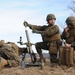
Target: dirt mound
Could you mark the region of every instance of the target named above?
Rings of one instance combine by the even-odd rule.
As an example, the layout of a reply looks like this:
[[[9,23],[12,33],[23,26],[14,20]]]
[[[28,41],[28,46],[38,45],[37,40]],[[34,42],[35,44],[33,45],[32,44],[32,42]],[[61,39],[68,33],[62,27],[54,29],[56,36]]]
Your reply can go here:
[[[20,66],[15,68],[16,67],[8,68],[4,68],[0,73],[0,75],[75,75],[75,66],[69,68],[65,66],[60,66],[56,64],[51,64],[49,60],[50,59],[46,59],[46,63],[44,69],[43,70],[39,69],[42,68],[40,66],[32,67],[34,66],[26,67],[23,71]]]

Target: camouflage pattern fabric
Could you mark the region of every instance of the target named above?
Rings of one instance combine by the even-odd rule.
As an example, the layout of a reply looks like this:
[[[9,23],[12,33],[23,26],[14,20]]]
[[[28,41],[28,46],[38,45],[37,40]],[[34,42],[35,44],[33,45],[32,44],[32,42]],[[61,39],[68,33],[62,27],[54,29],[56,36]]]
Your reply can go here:
[[[12,48],[12,45],[6,44],[4,44],[0,49],[0,53],[2,57],[6,59],[8,61],[8,65],[12,67],[13,66],[14,67],[20,65],[20,59],[17,53],[16,53],[14,48]]]
[[[18,53],[19,49],[19,47],[13,42],[7,42],[7,44],[11,44],[15,51],[15,54],[16,52],[19,56],[19,51]]]
[[[39,31],[41,31],[42,40],[45,41],[52,41],[60,39],[59,29],[60,28],[56,25],[50,26],[44,26],[46,25],[42,26],[31,25],[31,29],[35,29]],[[54,36],[55,35],[56,35],[58,36]],[[54,39],[51,39],[52,38]],[[58,35],[58,34],[59,34],[59,35]]]
[[[57,54],[58,49],[57,48],[57,41],[54,41],[50,42],[37,42],[35,46],[36,48],[38,53],[42,53],[42,50],[40,49],[49,50],[49,53],[52,54]]]
[[[75,28],[73,29],[72,29],[67,32],[65,32],[65,29],[63,32],[61,36],[61,39],[65,39],[66,41],[66,43],[71,44],[71,45],[74,49],[75,51]]]
[[[42,37],[43,42],[38,42],[38,43],[37,42],[35,46],[36,46],[36,49],[39,54],[41,59],[43,59],[44,58],[42,54],[42,50],[41,49],[49,50],[49,54],[51,54],[52,55],[52,58],[54,56],[56,57],[57,56],[57,51],[59,51],[57,50],[58,47],[57,46],[58,44],[55,42],[60,41],[60,33],[59,33],[59,27],[57,25],[48,25],[47,27],[45,24],[44,26],[31,25],[31,24],[29,24],[30,25],[30,27],[32,30],[38,30],[38,31],[42,31],[40,33]],[[55,41],[54,45],[52,45],[52,47],[50,46],[51,45],[50,43],[52,42]],[[55,46],[54,48],[53,46]],[[52,47],[53,47],[53,48]],[[51,50],[50,49],[51,49]],[[54,51],[53,51],[54,50]]]
[[[22,48],[18,46],[13,42],[8,42],[5,44],[11,44],[11,45],[14,50],[16,54],[21,55],[23,53],[28,53],[27,48],[23,47]]]
[[[57,54],[58,50],[57,48],[57,44],[56,41],[52,41],[50,44],[49,53],[52,54]]]
[[[57,20],[56,19],[56,18],[54,14],[48,14],[46,18],[46,21],[53,19]]]
[[[52,42],[51,42],[40,42],[36,43],[35,47],[36,47],[37,52],[40,54],[40,58],[44,60],[43,54],[42,53],[42,49],[46,50],[50,50],[49,51],[51,62],[54,62],[52,61],[57,62],[56,58],[57,59],[58,46],[58,41],[61,41],[60,40]]]
[[[64,30],[61,36],[61,38],[66,40],[66,42],[70,44],[74,42],[75,40],[75,29],[72,29],[67,32],[64,31],[66,30]]]
[[[66,23],[73,26],[74,28],[75,22],[75,17],[74,16],[70,16],[66,19]]]

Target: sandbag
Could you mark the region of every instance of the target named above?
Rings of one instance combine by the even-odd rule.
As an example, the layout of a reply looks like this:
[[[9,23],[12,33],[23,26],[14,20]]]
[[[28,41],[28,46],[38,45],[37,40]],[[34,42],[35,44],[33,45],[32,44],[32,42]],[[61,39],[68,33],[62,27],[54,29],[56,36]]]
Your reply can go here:
[[[71,47],[64,47],[66,46],[62,47],[62,45],[59,49],[59,65],[65,65],[69,67],[74,65],[74,49]]]

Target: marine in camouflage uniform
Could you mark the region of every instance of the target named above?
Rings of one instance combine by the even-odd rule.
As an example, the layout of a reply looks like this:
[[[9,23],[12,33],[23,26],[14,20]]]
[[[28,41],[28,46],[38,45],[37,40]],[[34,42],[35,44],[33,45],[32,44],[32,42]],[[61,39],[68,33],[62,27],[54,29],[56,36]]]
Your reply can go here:
[[[50,58],[51,62],[55,62],[53,61],[57,62],[55,60],[57,59],[57,55],[59,44],[58,44],[60,40],[59,27],[58,26],[54,24],[56,19],[54,14],[48,14],[46,20],[48,24],[48,26],[44,25],[45,26],[40,26],[29,24],[28,24],[25,20],[24,25],[29,27],[29,28],[33,30],[33,33],[41,34],[43,42],[37,42],[35,46],[38,53],[39,53],[40,59],[44,61],[44,57],[43,56],[41,48],[42,49],[49,50]]]
[[[70,46],[74,47],[74,51],[75,49],[75,17],[73,16],[71,16],[67,18],[66,21],[67,26],[64,30],[61,36],[61,39],[65,39],[67,44],[65,45],[70,47],[72,47]]]
[[[23,53],[27,53],[27,48],[22,48],[18,47],[15,43],[11,42],[9,42],[5,43],[4,40],[1,40],[0,43],[0,69],[1,71],[3,67],[7,65],[7,66],[12,67],[16,67],[20,65],[20,59],[19,55]]]

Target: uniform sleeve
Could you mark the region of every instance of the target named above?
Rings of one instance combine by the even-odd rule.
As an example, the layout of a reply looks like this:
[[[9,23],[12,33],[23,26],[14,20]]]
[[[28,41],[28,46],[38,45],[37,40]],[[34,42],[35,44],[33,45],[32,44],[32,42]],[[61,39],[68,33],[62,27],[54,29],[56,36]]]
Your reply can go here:
[[[61,36],[61,39],[67,39],[69,37],[69,33],[67,32],[65,32],[65,28]]]
[[[34,31],[34,29],[39,31],[43,31],[45,27],[46,26],[42,26],[38,25],[39,26],[35,25],[29,24],[30,25],[30,29],[33,29]]]
[[[74,40],[72,44],[71,42],[71,47],[75,47],[75,37],[74,35]]]
[[[57,33],[59,33],[59,27],[56,25],[49,27],[46,31],[42,31],[41,34],[44,35],[51,36]]]

